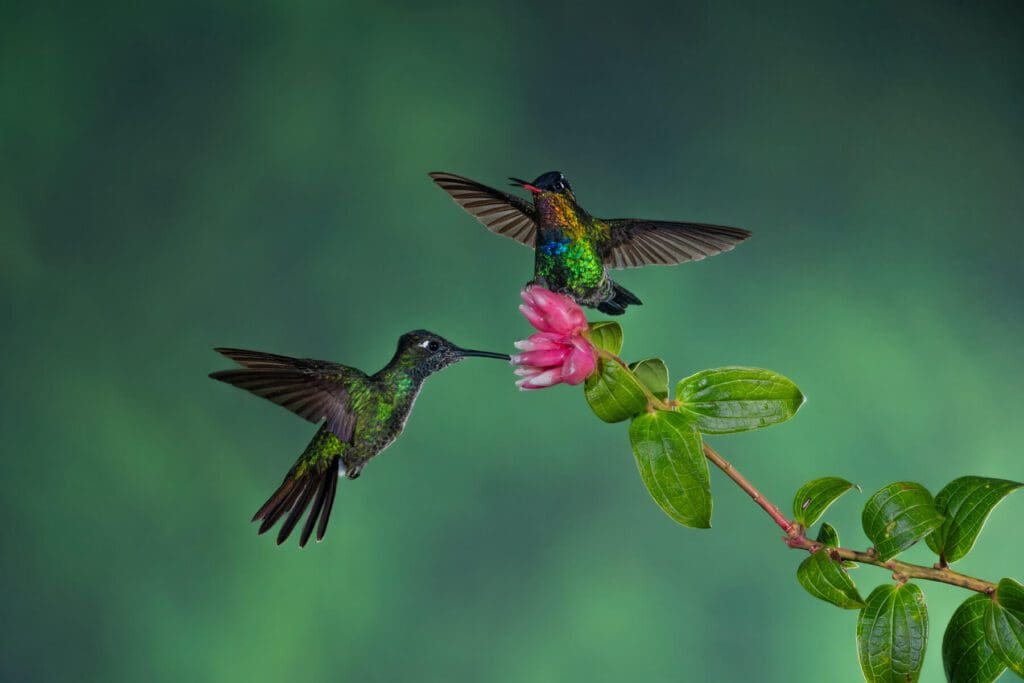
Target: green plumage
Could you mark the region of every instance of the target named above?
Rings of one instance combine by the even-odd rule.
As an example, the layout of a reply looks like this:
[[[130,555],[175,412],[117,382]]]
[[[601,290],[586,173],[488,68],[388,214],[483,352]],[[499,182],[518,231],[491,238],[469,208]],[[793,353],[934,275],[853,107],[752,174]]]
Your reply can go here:
[[[211,377],[244,389],[272,401],[313,422],[323,423],[287,474],[277,490],[256,513],[253,521],[261,521],[260,534],[284,518],[278,534],[278,544],[286,540],[308,507],[312,506],[300,536],[300,545],[305,545],[316,528],[318,541],[324,536],[339,476],[356,479],[370,460],[390,445],[401,433],[424,381],[433,373],[469,356],[493,357],[508,360],[508,355],[461,349],[436,334],[421,330],[402,335],[393,359],[379,372],[369,376],[357,369],[331,362],[294,358],[259,352],[221,348],[216,350],[237,363],[243,368],[212,373]]]

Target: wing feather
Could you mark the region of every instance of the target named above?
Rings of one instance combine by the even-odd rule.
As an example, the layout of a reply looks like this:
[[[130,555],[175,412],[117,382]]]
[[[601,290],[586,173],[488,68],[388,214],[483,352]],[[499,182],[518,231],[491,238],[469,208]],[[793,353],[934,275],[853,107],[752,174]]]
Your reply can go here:
[[[744,229],[709,224],[635,219],[606,219],[610,232],[610,239],[604,249],[603,256],[605,264],[612,268],[630,268],[651,265],[670,265],[697,260],[730,250],[750,236],[750,232]]]
[[[458,204],[492,232],[511,238],[531,248],[535,247],[537,231],[534,206],[521,198],[487,186],[457,175],[444,172],[433,172],[429,175],[437,185],[447,192]]]
[[[244,366],[240,369],[213,372],[210,377],[238,387],[271,401],[314,423],[326,420],[327,428],[343,442],[351,442],[355,419],[350,412],[350,399],[347,382],[364,375],[358,370],[330,362],[307,359],[299,359],[259,352],[225,348],[217,348],[218,352]]]

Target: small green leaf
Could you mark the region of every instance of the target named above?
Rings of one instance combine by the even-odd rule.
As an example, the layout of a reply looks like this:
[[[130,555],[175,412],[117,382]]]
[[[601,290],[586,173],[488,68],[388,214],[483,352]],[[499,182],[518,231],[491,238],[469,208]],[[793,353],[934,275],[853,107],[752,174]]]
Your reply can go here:
[[[829,547],[834,548],[838,548],[840,544],[838,533],[832,526],[826,523],[822,523],[815,541]],[[846,568],[855,568],[858,566],[854,561],[844,560],[841,565]]]
[[[708,465],[703,453],[700,435],[684,417],[674,412],[658,411],[637,416],[630,425],[630,439],[641,477],[652,497],[671,518],[686,526],[697,528],[710,528],[712,503]]]
[[[858,656],[867,683],[914,682],[919,677],[928,638],[928,614],[923,594],[915,584],[908,583],[900,585],[883,585],[878,587],[869,595],[866,608],[861,611],[857,625]]]
[[[806,528],[816,523],[831,504],[842,495],[856,486],[849,481],[836,477],[824,477],[807,482],[796,493],[793,503],[793,511],[795,520]]]
[[[937,512],[931,495],[922,485],[911,482],[896,482],[883,487],[866,502],[862,515],[863,530],[874,545],[880,560],[885,561],[913,545],[942,524],[944,518]]]
[[[830,547],[839,547],[840,543],[838,533],[832,526],[826,523],[823,523],[820,528],[816,540],[817,542]]]
[[[1018,482],[973,476],[966,476],[953,480],[935,496],[935,506],[939,513],[945,516],[945,522],[926,538],[929,547],[949,564],[962,558],[971,550],[991,511],[1005,497],[1023,485]]]
[[[831,557],[830,548],[823,548],[813,553],[800,564],[797,571],[798,581],[811,595],[845,609],[858,609],[866,606],[840,559]]]
[[[695,418],[699,431],[711,434],[722,434],[751,430],[782,422],[792,417],[804,402],[804,396],[792,381],[769,370],[740,367],[725,367],[700,372],[680,381],[677,386],[676,397],[681,403],[678,410]]]
[[[631,373],[616,361],[611,359],[599,358],[596,372],[587,378],[584,384],[585,397],[592,409],[599,418],[607,422],[617,422],[625,420],[644,411],[647,406],[647,398],[642,387]]]
[[[639,381],[645,385],[656,396],[661,399],[665,399],[668,394],[668,388],[669,376],[667,367],[661,359],[653,358],[636,362],[629,365]]]
[[[987,642],[998,658],[1017,675],[1024,678],[1024,585],[1010,578],[1004,578],[999,583],[993,600],[987,600],[984,622],[984,629]]]
[[[589,324],[589,330],[588,335],[592,344],[597,347],[614,355],[618,355],[621,350],[623,342],[623,333],[621,327],[618,323],[611,321],[603,321]]]
[[[954,613],[945,631],[942,646],[943,663],[947,681],[951,683],[989,683],[997,679],[1005,669],[1004,664],[995,654],[986,639],[984,628],[985,613],[992,600],[985,594],[975,594],[962,603]]]

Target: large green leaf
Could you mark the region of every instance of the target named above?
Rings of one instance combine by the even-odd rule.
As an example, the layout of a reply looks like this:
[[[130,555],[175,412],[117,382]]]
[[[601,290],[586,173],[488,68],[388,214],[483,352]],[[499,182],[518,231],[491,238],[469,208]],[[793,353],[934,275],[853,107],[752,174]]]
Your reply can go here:
[[[795,494],[793,505],[794,520],[806,528],[816,523],[831,504],[842,495],[856,486],[849,481],[836,477],[824,477],[807,482]]]
[[[599,418],[607,422],[617,422],[625,420],[646,410],[648,400],[641,385],[629,371],[613,359],[598,358],[597,371],[588,377],[584,384],[585,397],[592,409]]]
[[[680,381],[677,386],[676,397],[682,404],[676,409],[692,416],[701,432],[713,434],[733,433],[755,429],[785,421],[792,417],[804,402],[804,396],[792,381],[772,371],[745,367],[726,367],[699,372]]]
[[[935,508],[931,494],[922,485],[912,482],[896,482],[883,487],[866,502],[862,515],[862,523],[865,533],[873,543],[880,559],[885,561],[914,544],[942,524],[944,518]]]
[[[1001,662],[1024,679],[1024,585],[1010,578],[1004,578],[999,583],[993,600],[987,600],[983,625],[987,642]]]
[[[703,453],[700,435],[684,417],[674,412],[657,411],[635,417],[630,426],[630,439],[641,477],[652,497],[671,518],[684,525],[697,528],[710,528],[712,504],[708,466]]]
[[[813,553],[800,564],[797,571],[798,581],[811,595],[845,609],[857,609],[865,607],[865,603],[856,588],[840,559],[831,557],[830,548],[823,548]]]
[[[668,388],[669,376],[667,367],[661,359],[653,358],[636,362],[629,365],[639,381],[643,384],[656,396],[661,399],[665,399],[668,394]]]
[[[866,608],[861,611],[857,624],[858,653],[862,671],[868,683],[913,682],[919,677],[928,638],[928,614],[923,594],[915,584],[907,583],[900,585],[880,585],[869,595]]]
[[[928,546],[948,563],[954,562],[962,558],[970,551],[993,508],[1004,498],[1023,484],[1018,482],[973,476],[966,476],[953,480],[935,496],[935,508],[946,517],[944,523],[927,537]]]
[[[993,651],[986,639],[984,629],[985,613],[991,600],[986,594],[975,594],[962,603],[954,613],[945,631],[942,647],[943,662],[947,680],[951,683],[989,683],[999,677],[1006,667]]]
[[[618,323],[611,321],[604,321],[589,324],[588,337],[593,345],[614,355],[618,355],[621,351],[623,340],[623,335],[621,327]]]

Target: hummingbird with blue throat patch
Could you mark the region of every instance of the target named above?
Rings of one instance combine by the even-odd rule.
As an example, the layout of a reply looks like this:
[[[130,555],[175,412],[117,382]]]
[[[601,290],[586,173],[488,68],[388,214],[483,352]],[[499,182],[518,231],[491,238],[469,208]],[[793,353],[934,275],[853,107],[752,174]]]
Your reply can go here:
[[[401,336],[394,356],[384,368],[372,375],[337,363],[229,348],[214,349],[242,367],[211,373],[211,378],[228,383],[271,401],[320,426],[312,440],[288,472],[280,486],[256,512],[253,521],[261,521],[258,533],[263,534],[284,518],[277,537],[278,545],[287,539],[306,510],[310,510],[300,534],[299,545],[305,546],[315,527],[317,541],[322,540],[326,530],[339,478],[357,479],[368,461],[392,444],[403,430],[423,383],[430,375],[468,357],[480,357],[511,360],[508,354],[464,349],[429,331],[416,329]]]
[[[621,315],[629,305],[642,304],[638,297],[611,279],[608,270],[655,265],[671,265],[698,260],[729,250],[752,234],[744,229],[710,224],[637,219],[602,219],[593,216],[578,204],[569,182],[561,172],[553,171],[541,175],[531,183],[511,177],[512,185],[529,190],[532,202],[451,173],[434,171],[428,175],[464,209],[493,232],[513,239],[535,250],[534,279],[530,282],[570,296],[578,303],[611,315]]]

